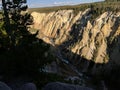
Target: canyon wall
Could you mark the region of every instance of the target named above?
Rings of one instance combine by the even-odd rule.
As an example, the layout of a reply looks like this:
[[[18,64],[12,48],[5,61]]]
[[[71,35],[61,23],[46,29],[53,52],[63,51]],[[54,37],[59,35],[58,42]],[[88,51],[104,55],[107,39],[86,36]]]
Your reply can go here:
[[[96,17],[94,17],[94,13],[91,13],[91,9],[89,8],[84,11],[80,11],[75,14],[74,10],[60,10],[48,13],[43,13],[33,12],[32,14],[34,22],[34,23],[31,27],[30,33],[36,33],[34,32],[38,31],[38,33],[37,37],[54,46],[60,48],[61,52],[63,52],[63,53],[65,57],[73,62],[77,60],[78,63],[82,58],[83,58],[89,61],[92,61],[99,64],[106,64],[110,62],[120,65],[120,12],[112,13],[114,12],[109,11],[102,14]]]

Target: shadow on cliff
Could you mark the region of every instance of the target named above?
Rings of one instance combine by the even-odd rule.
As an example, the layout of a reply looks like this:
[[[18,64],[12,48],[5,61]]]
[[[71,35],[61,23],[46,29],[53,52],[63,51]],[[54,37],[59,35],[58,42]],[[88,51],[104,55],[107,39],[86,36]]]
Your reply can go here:
[[[67,49],[68,47],[72,46],[80,40],[82,39],[82,35],[84,30],[84,26],[85,28],[87,24],[86,20],[88,20],[89,18],[86,19],[86,18],[84,15],[81,20],[79,20],[74,24],[73,25],[70,32],[70,36],[73,37],[64,42],[59,46],[57,47],[60,49],[63,56],[66,60],[70,60],[68,61],[75,66],[78,70],[79,71],[86,74],[86,75],[93,76],[93,78],[95,78],[99,80],[100,78],[100,80],[104,80],[106,83],[108,87],[108,90],[119,90],[120,88],[119,84],[120,82],[120,65],[118,64],[120,59],[119,54],[120,56],[120,47],[119,49],[120,43],[120,35],[115,38],[112,42],[113,43],[109,43],[111,42],[111,37],[108,37],[107,40],[108,40],[107,45],[108,46],[107,49],[107,53],[109,56],[110,57],[108,63],[104,63],[102,64],[93,62],[95,61],[84,59],[86,58],[80,57],[81,56],[74,53]],[[114,36],[115,32],[116,34],[116,30],[118,30],[119,26],[119,19],[117,19],[114,26],[112,28],[113,31],[110,36]],[[113,53],[119,53],[117,54],[116,55],[115,60],[111,59],[112,51],[117,48],[113,48],[116,47],[116,44],[117,42],[118,52],[113,51],[115,52]],[[91,13],[91,12],[87,14],[88,15],[92,14]],[[117,60],[116,62],[116,57],[118,57]],[[69,70],[68,68],[67,70]],[[81,23],[82,22],[84,23]],[[78,23],[80,24],[77,24]]]
[[[118,36],[114,38],[112,42],[110,42],[111,37],[110,39],[109,37],[108,43],[107,46],[108,44],[107,52],[109,56],[109,60],[108,64],[105,65],[104,68],[105,69],[103,74],[102,74],[104,78],[106,81],[106,83],[112,88],[109,90],[119,90],[120,88],[120,84],[119,86],[120,82],[120,60],[119,62],[120,58],[120,35],[118,35]],[[118,30],[119,26],[120,25],[116,23],[113,29],[114,30]],[[116,32],[111,33],[114,35]],[[117,87],[114,87],[115,86]]]
[[[114,47],[118,47],[118,51],[113,53],[117,53],[117,57],[119,58],[120,53],[118,53],[119,51],[120,51],[119,47],[120,45],[120,35],[118,36],[111,42],[111,37],[107,38],[108,39],[107,46],[108,46],[107,49],[107,54],[109,55],[110,59],[108,63],[98,64],[100,63],[95,63],[94,61],[85,59],[86,58],[80,57],[81,56],[74,53],[67,49],[70,46],[72,46],[80,40],[82,39],[82,34],[84,30],[84,27],[86,27],[87,23],[81,23],[79,22],[82,22],[78,20],[72,27],[70,34],[70,36],[73,38],[66,40],[68,41],[63,42],[60,46],[57,47],[60,49],[63,56],[67,61],[69,58],[70,63],[72,63],[78,70],[79,71],[86,74],[90,76],[92,76],[97,79],[105,80],[105,81],[109,88],[109,90],[116,90],[120,89],[119,82],[120,84],[120,65],[119,65],[114,62],[116,60],[112,60],[111,57],[112,54],[111,54],[115,48]],[[110,36],[112,36],[116,33],[116,29],[117,31],[119,27],[118,20],[116,20],[115,25],[111,28],[114,30],[111,34]],[[84,15],[82,21],[85,21],[85,18]],[[119,63],[119,59],[117,62]],[[76,24],[79,23],[80,23],[80,24]],[[117,46],[116,45],[117,42]]]
[[[83,16],[79,19],[73,24],[69,33],[71,38],[68,38],[68,40],[62,43],[59,47],[62,46],[60,47],[64,46],[62,47],[68,47],[75,44],[77,41],[78,43],[78,39],[81,40],[82,39],[82,35],[85,27],[86,27],[88,19],[89,21],[92,13],[92,10],[91,10],[87,12],[86,11],[86,15],[81,15]]]
[[[85,58],[79,56],[81,55],[78,55],[64,48],[64,49],[60,47],[59,48],[60,50],[62,55],[64,58],[64,59],[69,61],[71,65],[73,65],[75,68],[76,69],[81,73],[84,75],[82,76],[87,76],[91,78],[90,83],[94,84],[95,85],[97,86],[94,88],[98,88],[95,90],[103,90],[104,84],[102,87],[101,81],[104,81],[105,82],[105,86],[109,89],[107,90],[119,90],[120,88],[119,84],[120,82],[120,65],[113,64],[115,63],[112,61],[108,61],[110,62],[101,64],[99,63],[95,63],[94,61],[85,59]],[[62,62],[62,70],[64,70],[64,72],[62,73],[67,74],[69,75],[67,76],[72,75],[77,75],[79,74],[75,72],[69,68],[67,67],[71,67],[71,66],[64,63],[64,65]],[[73,74],[74,73],[76,74]]]

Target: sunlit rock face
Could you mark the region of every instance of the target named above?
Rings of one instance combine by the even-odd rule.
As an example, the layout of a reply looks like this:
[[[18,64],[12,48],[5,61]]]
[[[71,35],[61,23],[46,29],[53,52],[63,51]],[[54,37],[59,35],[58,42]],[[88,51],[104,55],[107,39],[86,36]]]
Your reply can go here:
[[[116,13],[110,12],[105,12],[92,20],[91,21],[92,12],[91,14],[91,9],[87,9],[84,11],[79,11],[76,15],[73,10],[59,10],[55,12],[46,13],[42,13],[34,12],[32,14],[34,22],[34,24],[30,27],[39,31],[38,35],[37,37],[44,40],[46,42],[51,44],[55,46],[62,46],[62,48],[63,48],[69,51],[70,52],[65,52],[67,58],[71,60],[71,59],[74,60],[79,59],[76,57],[71,55],[70,53],[72,53],[84,58],[88,60],[91,60],[95,62],[96,63],[107,63],[110,61],[112,61],[116,63],[116,64],[120,64],[120,12]]]
[[[66,40],[67,40],[69,34],[69,30],[70,31],[73,24],[82,16],[82,12],[79,12],[78,15],[75,16],[73,12],[73,10],[61,10],[57,12],[45,13],[41,13],[33,12],[32,15],[34,18],[34,23],[33,28],[38,29],[40,31],[38,37],[46,40],[46,39],[47,38],[51,38],[56,40],[54,41],[56,45],[60,45],[61,44]],[[44,36],[45,36],[47,37],[45,38]]]

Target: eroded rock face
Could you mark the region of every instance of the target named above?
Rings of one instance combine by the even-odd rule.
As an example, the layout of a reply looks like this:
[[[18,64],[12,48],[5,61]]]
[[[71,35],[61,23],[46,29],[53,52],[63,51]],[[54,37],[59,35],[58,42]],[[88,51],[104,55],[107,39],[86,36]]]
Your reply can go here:
[[[76,21],[81,18],[82,20],[82,16],[86,16],[86,14],[91,10],[89,9],[84,12],[81,12],[81,11],[77,13],[79,14],[75,15],[74,16],[74,11],[72,10],[61,10],[57,12],[52,12],[47,14],[45,13],[41,13],[33,12],[32,15],[34,19],[34,25],[31,27],[39,30],[39,34],[38,37],[43,39],[45,41],[49,43],[50,43],[49,39],[54,39],[54,43],[57,45],[60,45],[61,44],[69,38],[69,32],[70,32],[73,25],[73,23],[74,25]]]
[[[60,10],[56,12],[46,13],[41,13],[33,12],[32,14],[34,21],[34,25],[32,25],[32,28],[39,30],[39,33],[37,37],[42,39],[46,42],[56,46],[61,46],[65,49],[68,50],[69,52],[66,52],[65,53],[66,58],[71,59],[69,60],[74,60],[78,59],[77,57],[70,55],[69,51],[70,53],[71,52],[74,54],[76,54],[81,57],[84,57],[85,59],[94,61],[96,63],[107,63],[110,61],[112,61],[116,63],[116,64],[120,64],[120,40],[120,13],[106,12],[91,21],[91,9],[87,9],[84,11],[79,11],[77,15],[75,15],[73,10]]]
[[[85,58],[89,60],[93,60],[97,63],[107,63],[109,59],[109,57],[108,53],[110,53],[107,50],[110,44],[111,42],[112,44],[112,40],[116,38],[118,34],[119,35],[120,34],[119,29],[120,31],[120,23],[118,18],[120,17],[119,15],[115,15],[111,12],[105,12],[105,13],[100,16],[101,17],[96,18],[93,24],[90,23],[90,21],[87,22],[86,27],[84,27],[83,31],[82,29],[81,38],[82,36],[81,40],[76,43],[75,42],[75,46],[71,48],[72,52],[79,54]]]

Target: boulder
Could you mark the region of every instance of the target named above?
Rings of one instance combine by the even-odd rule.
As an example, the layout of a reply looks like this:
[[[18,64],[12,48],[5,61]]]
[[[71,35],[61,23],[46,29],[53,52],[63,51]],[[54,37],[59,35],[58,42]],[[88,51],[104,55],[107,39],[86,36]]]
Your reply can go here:
[[[21,90],[37,90],[36,85],[33,83],[26,83],[28,84],[24,84],[20,89]]]
[[[94,90],[90,88],[77,85],[68,84],[59,82],[52,82],[54,83],[49,83],[42,89],[45,90]]]
[[[12,90],[9,86],[2,82],[0,82],[0,90]]]

